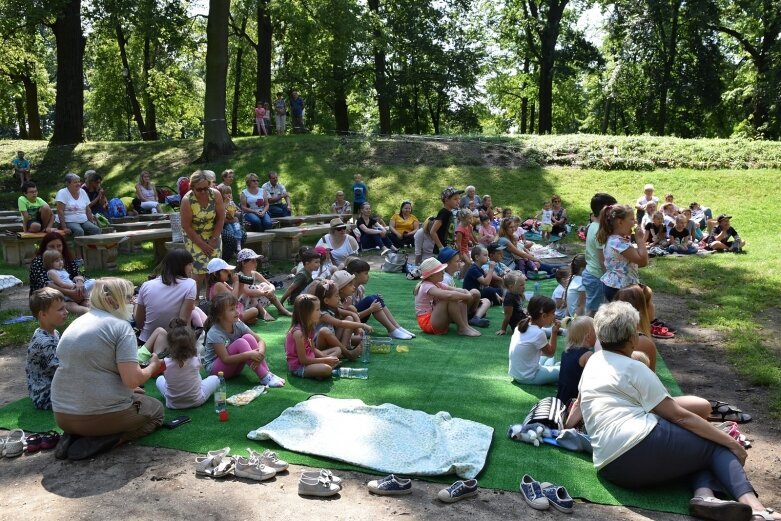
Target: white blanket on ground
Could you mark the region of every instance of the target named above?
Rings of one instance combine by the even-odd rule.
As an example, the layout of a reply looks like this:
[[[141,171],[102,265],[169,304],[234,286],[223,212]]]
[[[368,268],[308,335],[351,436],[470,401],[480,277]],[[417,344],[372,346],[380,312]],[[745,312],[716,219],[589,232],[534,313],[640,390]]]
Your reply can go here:
[[[284,411],[274,421],[246,435],[251,440],[273,440],[287,450],[331,458],[386,473],[409,475],[442,475],[453,473],[464,479],[474,478],[482,470],[492,438],[493,429],[480,423],[452,417],[446,411],[433,415],[388,404],[369,406],[357,399],[338,399],[322,396],[316,396]]]

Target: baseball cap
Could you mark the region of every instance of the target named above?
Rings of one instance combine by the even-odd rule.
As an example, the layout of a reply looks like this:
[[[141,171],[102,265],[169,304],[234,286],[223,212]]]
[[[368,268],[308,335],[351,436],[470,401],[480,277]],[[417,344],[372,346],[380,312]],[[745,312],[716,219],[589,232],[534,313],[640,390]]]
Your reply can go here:
[[[437,259],[442,263],[446,263],[459,253],[456,250],[450,247],[444,247],[439,253]]]
[[[220,258],[211,259],[207,265],[207,270],[209,274],[215,273],[222,270],[234,270],[235,266],[230,265],[224,260]]]
[[[448,199],[454,195],[459,194],[463,194],[465,190],[458,190],[451,186],[449,186],[443,190],[441,194],[441,199],[444,200]]]
[[[328,253],[328,249],[325,247],[321,245],[314,247],[314,251],[321,255],[327,255]]]
[[[718,222],[720,222],[725,219],[730,219],[733,217],[730,215],[726,214],[722,214],[718,216],[717,221]]]
[[[256,259],[260,257],[255,251],[249,248],[243,248],[238,252],[237,257],[237,263],[240,262]]]
[[[498,250],[505,250],[506,246],[501,244],[498,242],[494,242],[487,245],[486,248],[489,253],[492,253]]]

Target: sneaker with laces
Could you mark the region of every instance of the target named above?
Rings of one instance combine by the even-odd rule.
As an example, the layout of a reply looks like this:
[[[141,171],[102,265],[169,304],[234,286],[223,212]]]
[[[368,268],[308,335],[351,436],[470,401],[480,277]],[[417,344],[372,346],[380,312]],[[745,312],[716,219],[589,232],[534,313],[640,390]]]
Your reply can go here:
[[[401,479],[392,474],[382,479],[369,481],[367,485],[370,492],[377,495],[399,495],[410,494],[412,491],[412,483],[411,479]]]
[[[546,498],[551,506],[563,513],[573,513],[574,501],[564,487],[549,483],[544,482],[540,484],[543,494]]]
[[[247,450],[250,454],[250,460],[256,460],[264,465],[273,469],[278,473],[287,469],[289,465],[289,463],[283,460],[279,459],[276,453],[267,449],[262,453],[260,453],[248,448]]]
[[[451,503],[470,497],[476,496],[478,493],[478,482],[474,479],[463,481],[457,481],[447,488],[440,490],[437,495],[439,500],[446,503]]]
[[[234,474],[238,477],[261,481],[267,480],[273,478],[276,474],[275,470],[263,464],[258,461],[242,457],[236,457],[235,460]]]

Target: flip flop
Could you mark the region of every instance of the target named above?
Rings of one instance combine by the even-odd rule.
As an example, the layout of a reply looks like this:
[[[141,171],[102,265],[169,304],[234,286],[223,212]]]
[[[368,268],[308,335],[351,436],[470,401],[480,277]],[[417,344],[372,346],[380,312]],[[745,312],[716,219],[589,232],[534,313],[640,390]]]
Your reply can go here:
[[[751,415],[742,412],[742,410],[735,408],[732,405],[724,404],[713,410],[707,421],[717,422],[732,421],[736,423],[741,424],[750,422],[752,419]]]

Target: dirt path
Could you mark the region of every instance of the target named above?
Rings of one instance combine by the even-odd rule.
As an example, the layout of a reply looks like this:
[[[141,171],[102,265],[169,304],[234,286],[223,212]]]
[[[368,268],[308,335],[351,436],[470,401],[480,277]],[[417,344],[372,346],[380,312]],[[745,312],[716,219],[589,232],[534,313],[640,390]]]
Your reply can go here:
[[[0,460],[0,519],[54,520],[67,518],[75,520],[136,519],[250,519],[279,517],[285,519],[317,517],[323,519],[430,519],[465,520],[520,519],[539,520],[561,518],[562,514],[555,512],[537,512],[528,507],[518,493],[482,489],[477,498],[450,505],[441,504],[435,497],[441,485],[415,481],[413,495],[394,499],[373,497],[366,492],[365,483],[375,477],[355,472],[344,472],[345,488],[334,500],[303,499],[296,494],[297,479],[303,467],[293,466],[288,473],[262,484],[231,478],[219,482],[194,476],[192,454],[174,450],[129,445],[87,462],[57,461],[51,452]],[[747,465],[749,476],[767,504],[781,507],[781,424],[769,418],[766,395],[762,388],[751,388],[736,377],[720,347],[719,334],[690,325],[676,318],[689,316],[684,299],[657,294],[657,307],[663,311],[661,318],[678,326],[678,336],[670,341],[659,342],[659,348],[685,392],[737,404],[753,414],[755,421],[745,426],[745,431],[754,441]],[[0,354],[0,406],[27,395],[24,374],[25,347],[4,348]],[[638,509],[578,503],[571,520],[647,520],[666,521],[688,519],[681,516]]]

